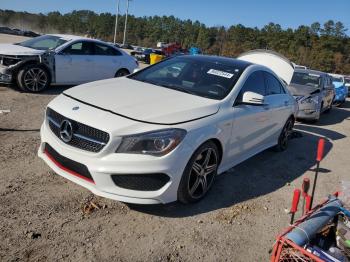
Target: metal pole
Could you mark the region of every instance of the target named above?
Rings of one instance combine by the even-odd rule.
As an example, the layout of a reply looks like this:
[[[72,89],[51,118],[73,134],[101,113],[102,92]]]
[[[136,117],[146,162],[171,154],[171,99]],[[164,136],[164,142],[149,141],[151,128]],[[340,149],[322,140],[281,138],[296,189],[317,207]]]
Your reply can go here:
[[[120,0],[118,0],[117,5],[117,10],[115,23],[114,38],[114,44],[116,44],[116,38],[117,32],[118,22],[119,10]]]
[[[127,0],[127,4],[126,15],[125,20],[124,31],[123,44],[124,46],[126,42],[126,38],[127,22],[128,17],[129,1],[131,0]]]

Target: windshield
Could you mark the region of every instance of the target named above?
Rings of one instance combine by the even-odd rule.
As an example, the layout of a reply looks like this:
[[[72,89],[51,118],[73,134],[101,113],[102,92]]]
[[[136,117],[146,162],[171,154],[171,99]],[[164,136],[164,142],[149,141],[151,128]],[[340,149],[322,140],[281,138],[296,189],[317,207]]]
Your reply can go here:
[[[332,81],[334,82],[338,82],[342,83],[343,81],[344,80],[340,77],[332,76]]]
[[[20,43],[17,44],[24,47],[26,47],[31,48],[39,50],[49,50],[54,49],[63,44],[67,42],[68,41],[57,36],[48,35],[44,35],[42,36],[36,37]]]
[[[320,75],[315,74],[298,72],[294,72],[291,82],[291,84],[296,84],[301,85],[312,86],[310,87],[320,88],[321,86],[321,79]]]
[[[184,92],[212,99],[221,100],[230,92],[241,74],[241,70],[233,65],[228,65],[210,61],[194,59],[190,56],[181,56],[172,58],[145,69],[129,77],[132,79]]]

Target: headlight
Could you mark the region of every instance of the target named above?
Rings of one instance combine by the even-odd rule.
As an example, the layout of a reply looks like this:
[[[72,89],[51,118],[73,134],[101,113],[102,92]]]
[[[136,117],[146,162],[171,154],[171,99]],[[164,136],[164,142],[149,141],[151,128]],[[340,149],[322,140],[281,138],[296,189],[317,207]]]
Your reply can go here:
[[[186,135],[186,131],[181,129],[165,129],[161,130],[123,137],[121,143],[117,149],[116,153],[142,154],[145,154],[158,156],[162,156],[170,152],[177,147]]]
[[[317,104],[318,102],[318,97],[307,97],[309,98],[301,99],[300,102],[301,104],[308,103],[313,103]]]

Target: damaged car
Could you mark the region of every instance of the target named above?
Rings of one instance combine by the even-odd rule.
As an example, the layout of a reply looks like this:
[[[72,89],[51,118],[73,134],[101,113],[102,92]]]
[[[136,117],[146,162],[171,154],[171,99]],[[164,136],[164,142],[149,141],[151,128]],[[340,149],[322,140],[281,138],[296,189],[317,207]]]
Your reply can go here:
[[[0,44],[0,82],[8,84],[16,83],[21,90],[28,92],[40,92],[52,85],[75,85],[98,80],[128,75],[138,67],[138,62],[132,57],[125,52],[109,44],[102,41],[70,35],[43,35],[20,43],[12,44]]]
[[[295,69],[290,85],[288,87],[289,92],[292,94],[298,103],[299,109],[297,116],[298,119],[308,120],[315,121],[319,120],[322,113],[325,112],[329,112],[332,108],[333,101],[335,97],[335,91],[334,86],[332,82],[332,78],[326,73],[307,69]]]

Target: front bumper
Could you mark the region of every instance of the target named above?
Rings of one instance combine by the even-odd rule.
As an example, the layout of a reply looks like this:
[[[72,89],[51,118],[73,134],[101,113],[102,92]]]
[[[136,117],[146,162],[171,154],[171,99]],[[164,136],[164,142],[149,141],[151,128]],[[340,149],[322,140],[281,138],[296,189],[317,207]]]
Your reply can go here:
[[[173,151],[167,155],[162,157],[158,157],[145,155],[127,154],[117,154],[110,148],[114,143],[110,143],[104,148],[102,152],[97,154],[88,152],[69,146],[55,136],[51,131],[45,120],[41,128],[41,144],[37,155],[46,162],[46,164],[58,174],[84,187],[93,193],[100,196],[124,202],[140,204],[148,204],[169,203],[177,200],[177,190],[185,167],[192,154],[192,150],[184,141]],[[119,175],[124,176],[128,174],[150,175],[165,174],[169,177],[169,181],[163,186],[157,190],[152,191],[134,190],[118,187],[112,179],[112,175]],[[57,163],[53,157],[45,151],[45,144],[49,144],[57,153],[66,158],[86,166],[90,174],[92,179],[87,179]]]
[[[8,84],[12,82],[12,74],[8,69],[8,68],[1,65],[0,66],[0,81],[1,83],[5,83]]]
[[[299,109],[296,117],[299,119],[313,120],[318,118],[320,113],[320,111],[318,107],[315,103],[303,103],[303,104],[299,102],[298,105]]]

